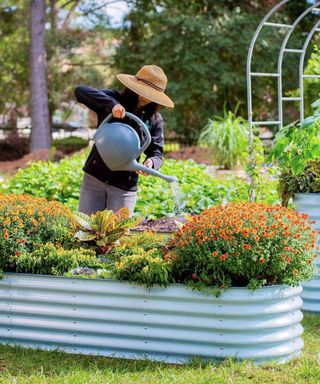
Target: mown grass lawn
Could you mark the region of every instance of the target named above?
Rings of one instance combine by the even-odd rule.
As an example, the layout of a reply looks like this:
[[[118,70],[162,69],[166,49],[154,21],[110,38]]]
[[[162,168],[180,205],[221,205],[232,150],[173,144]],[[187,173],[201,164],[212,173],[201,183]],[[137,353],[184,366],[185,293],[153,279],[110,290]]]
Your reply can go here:
[[[110,384],[150,383],[155,384],[186,384],[190,383],[209,384],[246,384],[250,383],[269,384],[320,384],[320,316],[306,313],[303,321],[305,346],[303,356],[284,365],[269,364],[262,366],[254,366],[249,362],[238,363],[228,360],[218,364],[195,362],[181,366],[139,361],[131,361],[90,356],[72,355],[59,352],[49,352],[30,350],[16,347],[0,346],[0,384],[52,384]]]

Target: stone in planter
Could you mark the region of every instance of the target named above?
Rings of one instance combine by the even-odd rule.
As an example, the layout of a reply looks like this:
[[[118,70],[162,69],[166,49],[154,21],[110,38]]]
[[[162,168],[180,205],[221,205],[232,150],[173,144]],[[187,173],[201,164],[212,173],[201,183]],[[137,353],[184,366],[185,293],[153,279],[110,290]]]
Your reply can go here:
[[[282,363],[300,355],[303,347],[301,321],[303,316],[300,310],[302,303],[300,296],[302,290],[301,286],[292,288],[284,285],[264,287],[254,291],[244,288],[232,288],[222,294],[220,298],[188,289],[182,285],[172,285],[167,288],[154,288],[148,289],[113,280],[89,279],[24,274],[6,273],[4,279],[0,281],[0,342],[45,349],[60,348],[66,352],[136,359],[148,359],[173,363],[183,363],[198,355],[205,359],[220,360],[230,356],[240,360],[247,358],[252,359],[257,364],[273,361]]]
[[[317,272],[313,280],[302,284],[303,288],[302,298],[303,302],[302,310],[318,313],[320,313],[320,255],[318,251],[318,257],[316,260]],[[293,201],[297,211],[300,213],[304,213],[308,214],[311,220],[316,222],[314,225],[315,230],[320,231],[320,193],[296,193]],[[318,235],[318,241],[317,245],[320,246],[320,240]]]

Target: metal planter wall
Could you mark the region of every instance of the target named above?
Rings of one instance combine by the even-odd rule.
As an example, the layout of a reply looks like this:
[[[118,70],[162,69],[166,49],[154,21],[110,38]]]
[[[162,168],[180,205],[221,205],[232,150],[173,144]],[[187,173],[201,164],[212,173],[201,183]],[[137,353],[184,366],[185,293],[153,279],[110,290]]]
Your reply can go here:
[[[113,280],[88,279],[7,273],[0,283],[0,342],[47,349],[60,348],[67,352],[139,359],[148,359],[176,363],[187,362],[192,356],[200,356],[206,359],[222,359],[226,357],[234,357],[238,359],[251,358],[257,364],[269,361],[285,362],[293,357],[299,356],[304,345],[301,336],[303,329],[300,323],[303,317],[300,310],[302,303],[301,296],[302,286],[293,288],[285,286],[265,287],[252,292],[246,288],[233,288],[223,293],[220,298],[188,289],[181,285],[173,285],[167,288],[156,288],[148,289]]]
[[[303,283],[303,291],[302,295],[303,303],[302,310],[313,312],[320,313],[320,254],[318,251],[318,257],[316,260],[317,272],[313,280],[309,282]],[[301,213],[307,213],[312,221],[315,221],[314,227],[318,232],[320,229],[320,193],[301,193],[295,195],[294,202],[297,211]],[[320,239],[318,235],[318,241],[317,245],[320,246]]]

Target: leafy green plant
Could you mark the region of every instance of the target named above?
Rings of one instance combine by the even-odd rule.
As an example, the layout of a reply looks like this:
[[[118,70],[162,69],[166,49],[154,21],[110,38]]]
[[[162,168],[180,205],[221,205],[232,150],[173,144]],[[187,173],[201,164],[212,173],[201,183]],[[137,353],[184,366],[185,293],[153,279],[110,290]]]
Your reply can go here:
[[[1,191],[16,193],[27,193],[34,196],[44,197],[50,200],[57,200],[66,205],[74,211],[77,210],[82,174],[82,169],[86,156],[86,152],[63,159],[60,163],[44,162],[32,163],[28,168],[19,170],[16,176],[2,184]],[[193,214],[199,213],[205,208],[228,201],[237,201],[248,200],[249,192],[248,181],[242,178],[233,176],[215,177],[208,175],[205,165],[198,164],[191,160],[181,161],[166,159],[163,164],[161,171],[166,174],[175,175],[179,180],[180,188],[183,195],[184,213]],[[160,218],[174,212],[175,198],[169,184],[164,180],[150,176],[139,176],[139,183],[138,198],[134,214],[139,217]],[[267,182],[257,192],[257,200],[272,203],[278,200],[275,183]]]
[[[120,280],[127,280],[131,282],[136,282],[150,287],[156,284],[163,286],[167,286],[172,281],[171,276],[171,267],[169,263],[164,260],[158,249],[152,249],[148,251],[143,251],[136,255],[124,256],[115,264],[114,277]]]
[[[76,213],[74,216],[81,228],[75,235],[76,238],[83,242],[87,242],[94,241],[97,246],[101,249],[102,253],[109,253],[115,242],[123,236],[129,228],[136,226],[141,221],[139,220],[130,218],[130,213],[128,208],[122,208],[115,213],[111,210],[99,211],[91,215],[87,215],[81,212]]]
[[[315,272],[315,265],[313,259],[318,256],[315,252],[316,234],[308,220],[306,215],[295,212],[290,209],[279,206],[272,206],[256,203],[244,202],[242,203],[231,203],[224,206],[217,206],[207,209],[201,214],[192,218],[176,235],[169,245],[170,249],[164,258],[172,263],[174,281],[191,284],[198,288],[209,287],[215,287],[218,292],[232,286],[246,286],[252,290],[265,285],[286,284],[294,286],[305,280],[311,279]]]
[[[282,199],[282,203],[285,207],[296,192],[319,192],[319,186],[320,146],[320,99],[311,105],[314,107],[314,114],[306,119],[301,123],[296,122],[289,125],[280,130],[275,139],[275,144],[273,149],[270,154],[270,160],[277,160],[281,173],[279,180],[279,193]]]
[[[247,160],[249,143],[248,139],[249,133],[247,121],[240,116],[236,116],[237,110],[234,113],[226,110],[226,106],[224,106],[224,112],[223,116],[214,115],[200,133],[199,140],[199,145],[206,145],[212,148],[216,160],[227,169],[231,169],[240,164],[244,164]]]
[[[66,205],[73,210],[76,210],[78,203],[81,182],[83,173],[82,168],[87,155],[87,151],[62,159],[59,163],[48,161],[32,162],[29,167],[19,170],[15,176],[0,186],[0,191],[5,193],[24,194],[29,194],[38,197],[43,197],[49,200],[56,200]]]
[[[87,147],[89,145],[89,141],[84,139],[80,137],[76,137],[72,136],[61,139],[54,140],[52,144],[56,149],[61,151],[65,154],[70,154],[72,153],[80,150]]]
[[[26,195],[0,194],[0,268],[7,271],[14,267],[11,257],[35,251],[40,244],[44,244],[50,242],[68,249],[74,247],[76,242],[73,236],[76,230],[76,223],[71,212],[68,208],[57,202],[49,202],[42,198],[38,198]]]
[[[113,249],[109,256],[115,261],[119,260],[123,256],[130,256],[136,254],[144,253],[145,251],[149,251],[156,248],[161,249],[165,247],[166,241],[165,239],[161,238],[156,234],[152,232],[143,232],[121,237]]]
[[[67,250],[60,247],[56,247],[53,243],[41,244],[32,253],[24,253],[12,256],[11,259],[15,265],[16,272],[39,274],[58,275],[62,275],[69,270],[80,266],[93,267],[97,268],[102,265],[97,258],[94,251],[87,249],[75,248]]]

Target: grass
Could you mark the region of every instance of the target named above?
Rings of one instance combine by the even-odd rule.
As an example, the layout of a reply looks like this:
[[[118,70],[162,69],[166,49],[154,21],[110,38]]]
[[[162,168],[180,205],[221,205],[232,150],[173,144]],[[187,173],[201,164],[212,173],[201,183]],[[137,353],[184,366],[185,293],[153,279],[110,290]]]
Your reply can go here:
[[[261,366],[254,366],[250,361],[237,363],[231,360],[226,360],[220,364],[206,363],[199,361],[194,361],[187,365],[180,366],[140,361],[131,361],[91,356],[71,355],[60,352],[47,352],[36,350],[30,350],[18,347],[0,346],[0,384],[88,384],[127,384],[136,383],[143,384],[147,383],[158,384],[187,384],[191,383],[204,384],[242,384],[255,383],[264,384],[268,383],[277,384],[316,384],[320,382],[320,316],[312,314],[305,314],[303,321],[304,331],[303,337],[305,344],[303,356],[284,365],[268,364]]]

